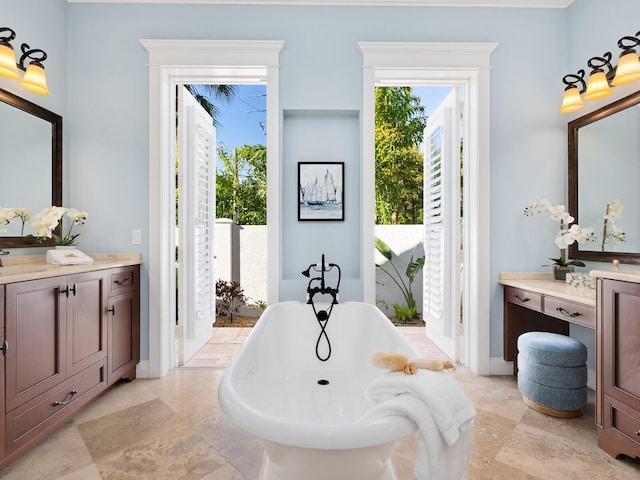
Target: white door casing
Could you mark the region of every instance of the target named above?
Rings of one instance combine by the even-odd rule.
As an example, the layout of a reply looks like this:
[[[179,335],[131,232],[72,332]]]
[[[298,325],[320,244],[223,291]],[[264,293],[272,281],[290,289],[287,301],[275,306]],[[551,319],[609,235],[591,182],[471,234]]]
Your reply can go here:
[[[375,85],[462,85],[466,96],[464,104],[466,161],[463,173],[466,185],[464,190],[465,226],[463,233],[464,255],[463,293],[463,316],[468,322],[461,350],[468,366],[477,374],[486,375],[491,373],[490,344],[490,286],[489,238],[490,186],[489,177],[490,155],[489,143],[490,107],[490,56],[498,44],[491,43],[407,42],[359,42],[358,46],[363,56],[362,146],[362,261],[363,297],[366,302],[375,304],[375,262],[374,258],[375,194],[375,107],[374,89]]]
[[[278,289],[280,278],[280,151],[279,56],[285,42],[280,41],[177,40],[145,39],[140,41],[149,54],[149,257],[147,263],[149,283],[149,325],[148,360],[138,363],[137,376],[155,378],[165,376],[175,365],[175,296],[167,293],[175,291],[175,165],[172,144],[175,140],[175,89],[177,84],[248,84],[267,83],[267,227],[268,303],[275,303],[279,295]]]

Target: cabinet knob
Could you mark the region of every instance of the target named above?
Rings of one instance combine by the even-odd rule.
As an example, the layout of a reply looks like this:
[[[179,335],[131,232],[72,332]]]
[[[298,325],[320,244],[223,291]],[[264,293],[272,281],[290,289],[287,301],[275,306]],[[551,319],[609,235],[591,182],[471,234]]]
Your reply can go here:
[[[640,430],[635,433],[637,434],[635,435],[640,436]]]
[[[74,284],[71,288],[67,285],[64,289],[60,289],[60,294],[65,294],[68,299],[70,293],[73,293],[74,296],[76,296],[76,285]]]
[[[123,286],[127,285],[131,281],[131,277],[126,277],[125,279],[121,280],[114,280],[113,284],[114,283],[119,286]]]
[[[8,351],[8,344],[7,340],[4,340],[4,341],[1,348],[0,349],[5,357]]]
[[[108,309],[108,313],[109,312],[113,315],[115,315],[115,305],[112,306],[112,307]]]
[[[529,299],[531,298],[523,298],[518,295],[519,294],[514,294],[513,297],[520,301],[520,302],[525,303],[531,300]]]

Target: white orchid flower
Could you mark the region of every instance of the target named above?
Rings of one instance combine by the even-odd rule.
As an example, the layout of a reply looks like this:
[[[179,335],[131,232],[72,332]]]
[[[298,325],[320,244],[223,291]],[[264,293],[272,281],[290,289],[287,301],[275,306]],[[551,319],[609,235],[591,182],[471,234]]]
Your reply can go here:
[[[74,225],[83,225],[88,217],[87,212],[79,210],[75,208],[68,208],[53,206],[44,209],[36,214],[31,224],[37,233],[38,237],[54,238],[57,245],[74,245],[79,233],[72,234]],[[53,230],[60,224],[62,217],[66,214],[71,221],[68,231],[60,236],[53,233]]]
[[[85,211],[81,211],[75,208],[70,208],[66,213],[67,215],[74,223],[79,224],[84,224],[86,221],[88,217],[88,213]]]
[[[547,199],[543,199],[540,203],[531,203],[525,210],[525,215],[530,216],[541,213],[549,213],[552,219],[560,222],[556,235],[555,242],[556,246],[561,250],[559,258],[552,258],[554,264],[563,266],[570,265],[584,266],[584,263],[577,261],[567,261],[566,256],[566,251],[567,247],[575,242],[581,243],[593,237],[593,228],[582,228],[578,225],[574,224],[575,218],[566,211],[566,207],[561,204],[551,204]]]
[[[555,238],[555,242],[558,247],[562,250],[566,249],[573,241],[568,242],[568,239],[566,235],[560,235]]]
[[[15,216],[15,211],[13,208],[9,207],[3,207],[5,208],[0,208],[0,224],[8,224],[16,215]]]

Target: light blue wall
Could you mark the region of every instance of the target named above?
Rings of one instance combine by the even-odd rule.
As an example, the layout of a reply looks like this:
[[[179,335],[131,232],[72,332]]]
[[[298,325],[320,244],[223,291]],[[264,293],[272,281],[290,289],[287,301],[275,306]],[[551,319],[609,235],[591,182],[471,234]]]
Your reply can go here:
[[[91,213],[92,223],[105,228],[90,230],[84,239],[98,250],[131,250],[130,229],[147,227],[147,54],[137,41],[141,38],[242,39],[285,40],[281,58],[281,108],[285,110],[311,109],[360,110],[362,98],[361,57],[357,49],[357,41],[438,41],[499,42],[492,59],[491,113],[492,170],[492,250],[500,253],[492,264],[492,295],[498,296],[497,277],[501,270],[538,268],[538,261],[528,261],[517,246],[522,240],[514,224],[522,206],[540,195],[559,196],[564,182],[562,120],[557,113],[555,93],[564,62],[566,11],[559,9],[360,8],[344,7],[299,7],[132,5],[70,4],[69,9],[69,83],[70,99],[68,124],[71,130],[72,202]],[[343,269],[352,275],[344,279],[343,299],[358,300],[362,294],[362,279],[358,278],[361,240],[358,233],[361,220],[359,198],[346,192],[349,205],[345,222],[310,226],[298,223],[284,205],[282,212],[282,234],[298,238],[301,231],[312,229],[307,245],[301,244],[283,253],[281,299],[303,298],[305,279],[289,279],[289,272],[302,271],[324,247],[327,239],[342,238],[339,252],[334,244],[326,254],[344,259]],[[492,316],[492,355],[500,355],[502,314],[500,301]],[[360,159],[345,158],[347,175],[359,175]],[[538,243],[532,244],[532,258],[546,258]],[[143,349],[149,330],[143,325]],[[148,239],[141,250],[146,261]],[[283,173],[283,182],[291,177],[289,170]],[[357,153],[359,139],[352,139]]]
[[[570,17],[574,10],[591,32],[601,27],[601,2],[576,0],[571,9],[499,9],[271,6],[67,4],[58,0],[52,16],[36,22],[25,4],[49,5],[51,0],[10,0],[10,10],[30,37],[38,28],[57,32],[44,43],[56,46],[65,43],[59,36],[68,28],[68,66],[62,62],[55,74],[59,82],[67,75],[68,107],[63,109],[65,97],[54,97],[53,110],[63,114],[69,162],[65,177],[69,190],[69,204],[88,211],[91,217],[83,234],[83,245],[94,251],[139,251],[148,260],[148,87],[147,54],[139,43],[140,38],[285,40],[281,58],[281,109],[286,110],[330,109],[360,112],[362,99],[362,60],[357,48],[357,41],[410,41],[499,42],[491,61],[491,296],[491,356],[502,355],[502,291],[498,284],[499,272],[541,270],[546,257],[555,255],[552,224],[547,231],[527,225],[521,211],[528,202],[545,197],[563,202],[566,195],[566,118],[556,113],[562,93],[561,78],[567,67],[567,54],[584,57],[576,47],[568,47],[568,34],[579,30]],[[345,223],[325,223],[306,236],[308,225],[300,224],[285,205],[282,210],[282,234],[309,238],[309,244],[283,253],[281,299],[303,298],[304,279],[292,280],[285,277],[306,267],[323,248],[326,238],[342,238],[341,244],[324,253],[344,259],[343,269],[350,272],[343,299],[358,300],[362,294],[362,279],[358,278],[361,240],[358,232],[362,216],[358,197],[350,197]],[[142,358],[148,358],[148,283],[142,283]],[[345,158],[347,175],[360,175],[360,158]],[[135,248],[130,242],[132,228],[142,228],[144,245]],[[606,23],[613,26],[627,15],[618,7]],[[291,171],[283,172],[283,183],[290,181]],[[359,139],[353,139],[354,151],[359,152]],[[609,26],[612,36],[622,34]]]
[[[0,26],[13,29],[16,33],[16,38],[12,43],[18,61],[21,53],[21,45],[26,42],[30,47],[44,50],[48,56],[44,63],[50,95],[46,96],[31,93],[18,85],[19,79],[10,79],[0,76],[0,88],[26,99],[64,117],[66,113],[67,93],[67,2],[63,0],[14,0],[2,3]],[[8,168],[6,164],[0,163],[0,174],[4,177],[23,172]],[[67,167],[67,156],[68,136],[64,136],[63,143],[63,166]],[[0,119],[0,127],[16,137],[15,125],[6,126]],[[63,194],[64,198],[68,198],[69,189],[67,184]],[[22,253],[34,253],[34,249],[25,249]],[[31,170],[30,175],[37,176],[39,172]],[[48,205],[39,203],[37,208],[42,208]],[[14,204],[2,204],[1,206],[19,206]],[[21,252],[12,250],[12,255]]]

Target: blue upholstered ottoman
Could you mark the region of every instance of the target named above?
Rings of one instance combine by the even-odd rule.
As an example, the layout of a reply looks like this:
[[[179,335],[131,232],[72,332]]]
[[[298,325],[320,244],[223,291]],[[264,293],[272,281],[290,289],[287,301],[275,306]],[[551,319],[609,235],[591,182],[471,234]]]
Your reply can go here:
[[[586,347],[580,342],[567,336],[548,332],[528,332],[519,336],[517,343],[518,351],[518,386],[524,401],[528,406],[544,414],[565,418],[581,417],[587,398],[587,369],[586,365],[587,355]]]

